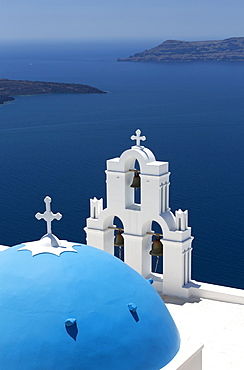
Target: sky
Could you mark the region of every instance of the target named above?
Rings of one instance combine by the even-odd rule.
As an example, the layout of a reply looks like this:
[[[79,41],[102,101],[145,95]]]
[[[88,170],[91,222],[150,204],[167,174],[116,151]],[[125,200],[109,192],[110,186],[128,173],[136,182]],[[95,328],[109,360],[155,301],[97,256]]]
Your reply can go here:
[[[244,0],[0,0],[0,40],[45,40],[96,39],[159,39],[164,40],[169,39],[190,40],[221,39],[236,36],[244,36]]]

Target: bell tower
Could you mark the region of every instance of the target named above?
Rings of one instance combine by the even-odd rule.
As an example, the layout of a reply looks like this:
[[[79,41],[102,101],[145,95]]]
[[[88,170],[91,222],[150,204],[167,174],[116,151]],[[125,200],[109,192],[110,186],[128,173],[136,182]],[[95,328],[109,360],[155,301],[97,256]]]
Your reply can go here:
[[[141,135],[139,128],[131,138],[137,142],[129,149],[124,151],[120,156],[107,161],[106,179],[107,193],[107,208],[103,210],[103,201],[95,198],[90,201],[91,209],[86,228],[87,244],[114,254],[114,231],[117,227],[114,223],[114,218],[118,217],[123,223],[124,254],[124,262],[129,265],[146,278],[152,278],[156,289],[161,293],[181,297],[188,297],[188,291],[185,286],[191,280],[191,245],[192,241],[191,230],[188,226],[188,215],[187,211],[178,210],[174,215],[169,208],[169,179],[170,175],[168,162],[157,161],[153,153],[147,148],[141,145],[141,141],[145,141],[146,137]],[[162,275],[152,271],[152,255],[159,257],[162,253],[152,250],[152,235],[157,235],[156,251],[162,242],[163,247],[163,257],[161,264]],[[163,233],[159,243],[159,237],[152,229],[153,221],[159,225]],[[139,169],[134,168],[136,161],[139,165]],[[141,193],[138,201],[137,192]]]

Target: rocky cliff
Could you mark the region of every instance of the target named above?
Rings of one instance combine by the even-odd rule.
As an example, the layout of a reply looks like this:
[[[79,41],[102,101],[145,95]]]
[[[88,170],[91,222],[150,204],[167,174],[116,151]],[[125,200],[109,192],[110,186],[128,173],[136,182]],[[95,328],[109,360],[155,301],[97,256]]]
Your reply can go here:
[[[154,48],[137,53],[134,55],[124,59],[118,58],[117,61],[146,62],[181,62],[204,61],[244,61],[244,37],[236,37],[218,41],[197,41],[191,42],[172,40],[168,40]]]

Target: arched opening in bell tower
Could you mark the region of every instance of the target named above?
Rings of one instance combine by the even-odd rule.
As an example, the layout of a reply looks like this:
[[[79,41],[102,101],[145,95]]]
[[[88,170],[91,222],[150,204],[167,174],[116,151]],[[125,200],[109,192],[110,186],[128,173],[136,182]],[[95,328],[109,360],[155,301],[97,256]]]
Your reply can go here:
[[[134,165],[132,169],[129,170],[134,173],[132,179],[132,181],[130,187],[133,188],[134,191],[133,196],[133,203],[136,205],[140,205],[141,203],[141,186],[140,169],[140,165],[137,159],[136,159],[134,163]]]
[[[156,221],[152,221],[151,229],[153,234],[152,237],[152,241],[150,253],[151,257],[151,272],[154,273],[163,274],[163,243],[162,245],[163,232],[161,227]]]
[[[120,218],[116,216],[114,218],[113,224],[115,228],[114,231],[114,236],[113,240],[114,246],[114,256],[115,256],[123,261],[124,261],[124,240],[123,235],[124,227],[122,222]]]

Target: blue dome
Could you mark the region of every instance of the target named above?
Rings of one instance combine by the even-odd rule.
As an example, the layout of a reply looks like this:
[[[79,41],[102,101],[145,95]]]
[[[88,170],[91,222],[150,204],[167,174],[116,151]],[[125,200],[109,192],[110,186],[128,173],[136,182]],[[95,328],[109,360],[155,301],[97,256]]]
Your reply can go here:
[[[28,250],[19,250],[24,244],[10,248],[0,253],[0,349],[0,370],[36,370],[65,369],[100,370],[111,369],[122,370],[137,369],[158,370],[166,365],[177,353],[180,341],[178,331],[163,301],[149,282],[120,260],[105,252],[86,245],[72,244],[77,252],[67,251],[59,256],[48,253],[34,255]]]

